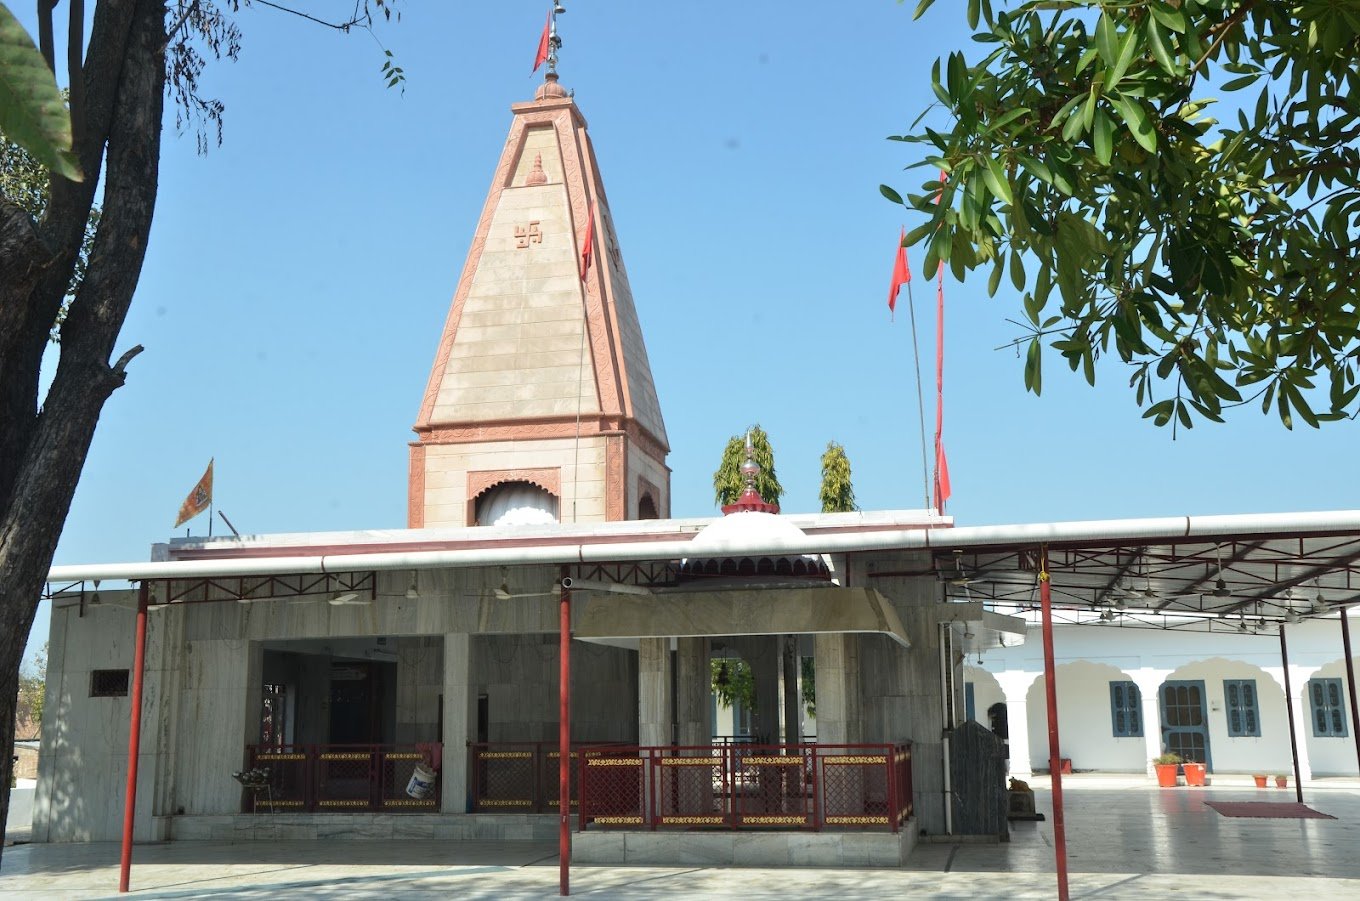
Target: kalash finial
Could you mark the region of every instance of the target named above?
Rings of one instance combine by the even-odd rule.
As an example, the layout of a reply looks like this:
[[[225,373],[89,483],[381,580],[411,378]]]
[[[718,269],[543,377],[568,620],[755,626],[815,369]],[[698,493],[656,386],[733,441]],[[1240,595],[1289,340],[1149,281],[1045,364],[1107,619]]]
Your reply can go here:
[[[571,94],[558,83],[558,74],[556,69],[558,60],[558,52],[563,44],[557,30],[556,19],[559,14],[565,13],[565,8],[559,1],[551,4],[535,63],[535,71],[540,64],[547,63],[544,81],[535,92],[535,101],[569,99]]]
[[[563,45],[557,31],[556,19],[558,15],[567,12],[561,2],[553,2],[550,17],[549,51],[548,60],[548,72],[551,76],[556,74],[557,52]]]
[[[767,503],[761,496],[754,485],[761,469],[755,458],[752,433],[749,429],[746,434],[745,459],[740,469],[744,482],[744,491],[735,503],[722,506],[722,512],[726,515],[736,512],[759,512],[776,514],[780,511],[778,505]]]

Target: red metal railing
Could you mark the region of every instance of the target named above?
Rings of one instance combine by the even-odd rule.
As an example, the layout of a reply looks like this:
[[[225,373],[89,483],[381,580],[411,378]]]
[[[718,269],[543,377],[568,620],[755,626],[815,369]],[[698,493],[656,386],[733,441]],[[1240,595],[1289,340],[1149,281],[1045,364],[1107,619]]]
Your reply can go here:
[[[476,743],[469,745],[469,760],[471,811],[496,813],[511,812],[557,812],[559,802],[559,748],[556,742],[523,742],[519,743]],[[570,768],[570,803],[573,809],[578,806],[578,768],[575,764],[581,747],[610,747],[600,742],[587,745],[573,744],[571,752],[573,764]]]
[[[248,770],[268,771],[268,778],[248,788],[243,806],[244,812],[269,811],[341,812],[346,811],[427,812],[440,810],[441,781],[436,778],[433,792],[426,798],[412,798],[405,791],[416,766],[424,762],[427,767],[438,754],[437,745],[433,755],[409,745],[247,745],[246,752]]]
[[[650,828],[790,828],[794,829],[857,828],[897,831],[913,815],[911,743],[836,745],[817,744],[666,747],[582,747],[578,759],[579,785],[578,830],[588,826]]]

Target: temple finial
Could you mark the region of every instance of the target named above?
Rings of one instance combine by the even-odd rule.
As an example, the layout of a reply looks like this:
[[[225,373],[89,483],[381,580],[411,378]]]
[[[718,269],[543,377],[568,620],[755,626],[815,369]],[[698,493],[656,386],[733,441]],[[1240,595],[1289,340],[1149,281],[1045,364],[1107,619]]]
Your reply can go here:
[[[549,50],[547,61],[549,76],[555,76],[558,57],[558,51],[563,44],[558,34],[556,21],[558,15],[566,12],[562,3],[555,0],[551,5],[550,19]]]

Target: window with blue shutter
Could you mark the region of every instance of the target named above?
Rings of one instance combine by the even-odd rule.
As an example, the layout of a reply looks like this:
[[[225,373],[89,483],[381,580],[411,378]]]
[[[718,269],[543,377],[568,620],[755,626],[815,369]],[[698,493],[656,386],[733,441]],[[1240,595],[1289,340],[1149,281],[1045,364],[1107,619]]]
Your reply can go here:
[[[1308,681],[1308,688],[1313,724],[1313,734],[1317,737],[1346,737],[1348,734],[1345,721],[1342,685],[1340,678],[1316,678]]]
[[[1112,722],[1112,729],[1114,737],[1143,737],[1141,717],[1141,694],[1136,684],[1132,681],[1110,682]]]
[[[1261,733],[1255,680],[1224,680],[1225,705],[1227,716],[1228,733],[1230,737],[1260,737]]]

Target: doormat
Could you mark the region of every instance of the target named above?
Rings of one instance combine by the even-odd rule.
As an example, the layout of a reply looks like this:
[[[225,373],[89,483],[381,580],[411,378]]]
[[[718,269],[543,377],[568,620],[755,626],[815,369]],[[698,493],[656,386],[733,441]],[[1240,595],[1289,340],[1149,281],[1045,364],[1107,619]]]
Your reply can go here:
[[[1332,816],[1312,809],[1304,804],[1296,802],[1237,802],[1221,801],[1215,802],[1205,801],[1206,805],[1214,809],[1221,815],[1229,817],[1264,818],[1313,818],[1336,819]]]

